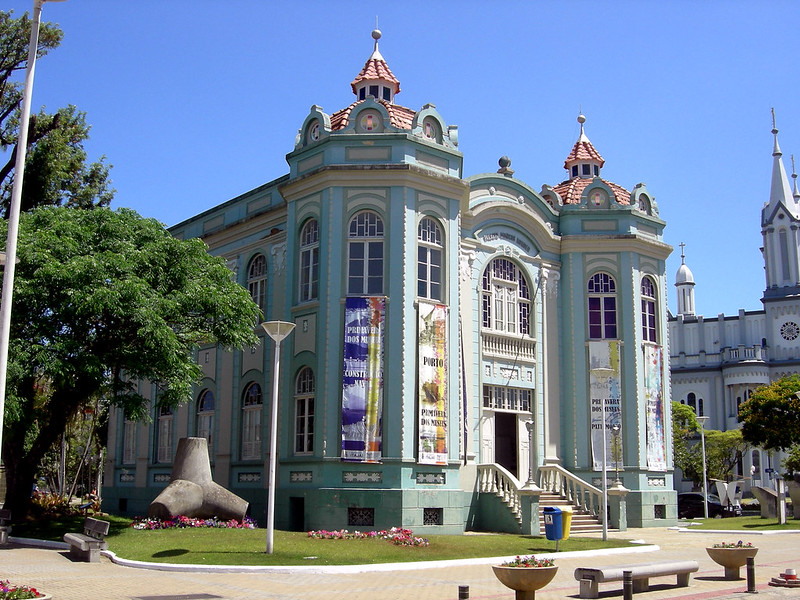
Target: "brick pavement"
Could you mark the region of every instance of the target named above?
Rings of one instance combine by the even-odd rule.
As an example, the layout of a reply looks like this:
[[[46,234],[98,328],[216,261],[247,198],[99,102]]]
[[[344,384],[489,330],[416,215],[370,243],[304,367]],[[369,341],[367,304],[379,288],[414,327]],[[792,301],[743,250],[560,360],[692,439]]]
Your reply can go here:
[[[469,586],[471,600],[513,600],[514,593],[500,584],[493,575],[490,561],[450,561],[444,564],[380,566],[355,568],[252,569],[247,572],[227,572],[201,567],[192,572],[153,570],[123,566],[103,557],[100,563],[73,562],[66,551],[11,544],[0,549],[0,577],[15,583],[32,585],[52,595],[55,600],[236,600],[253,599],[298,600],[336,599],[361,600],[457,600],[460,585]],[[643,599],[683,598],[693,600],[712,598],[755,598],[746,592],[746,580],[729,581],[723,580],[723,569],[708,558],[704,548],[714,542],[747,539],[759,547],[756,563],[757,600],[800,598],[800,590],[768,587],[767,582],[787,568],[800,569],[800,532],[758,535],[750,532],[686,532],[668,528],[652,528],[609,533],[610,537],[642,540],[647,544],[631,546],[634,553],[562,553],[557,556],[558,574],[551,584],[536,594],[539,600],[578,598],[578,582],[573,579],[574,567],[604,564],[627,564],[657,560],[690,559],[699,561],[700,570],[692,576],[690,588],[675,588],[675,576],[651,579],[651,591],[634,595]],[[622,598],[621,583],[609,583],[600,586],[600,598]]]

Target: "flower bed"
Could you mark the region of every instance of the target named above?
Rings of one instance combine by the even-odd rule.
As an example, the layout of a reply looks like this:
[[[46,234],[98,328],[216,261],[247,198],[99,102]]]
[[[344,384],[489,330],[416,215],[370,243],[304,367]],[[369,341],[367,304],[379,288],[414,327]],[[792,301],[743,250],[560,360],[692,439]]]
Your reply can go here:
[[[27,586],[13,586],[7,581],[0,581],[0,600],[18,600],[39,598],[43,598],[46,596],[35,588]]]
[[[518,556],[514,559],[510,561],[502,563],[500,566],[509,567],[530,568],[549,567],[554,566],[554,560],[549,558],[537,559],[532,555],[530,556],[522,557]]]
[[[247,517],[242,521],[238,521],[234,519],[223,521],[214,518],[202,519],[183,516],[174,516],[167,520],[163,520],[156,518],[149,518],[136,517],[131,525],[134,529],[143,530],[156,530],[172,528],[218,528],[241,529],[255,529],[258,525],[252,518]]]
[[[319,539],[348,539],[352,540],[369,539],[386,539],[395,545],[423,547],[430,545],[427,539],[413,536],[413,530],[393,527],[387,530],[363,532],[359,531],[355,531],[351,532],[343,529],[338,531],[314,530],[308,532],[308,537]]]

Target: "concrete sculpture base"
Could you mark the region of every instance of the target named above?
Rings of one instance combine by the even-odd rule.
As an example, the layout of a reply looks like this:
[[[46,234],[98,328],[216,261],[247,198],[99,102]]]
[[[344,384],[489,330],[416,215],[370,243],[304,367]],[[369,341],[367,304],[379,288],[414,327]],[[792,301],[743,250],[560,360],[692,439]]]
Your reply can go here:
[[[179,440],[170,483],[149,506],[148,517],[164,519],[179,515],[197,518],[207,518],[216,517],[222,520],[236,519],[240,521],[244,519],[249,503],[212,480],[207,438],[188,437]]]

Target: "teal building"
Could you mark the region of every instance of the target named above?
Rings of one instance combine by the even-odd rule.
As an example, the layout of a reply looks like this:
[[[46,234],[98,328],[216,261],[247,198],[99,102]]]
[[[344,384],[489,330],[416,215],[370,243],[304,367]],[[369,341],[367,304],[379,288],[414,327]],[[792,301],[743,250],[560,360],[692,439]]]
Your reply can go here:
[[[628,190],[604,178],[604,160],[585,134],[583,114],[579,140],[553,157],[566,156],[564,181],[536,189],[516,177],[507,156],[489,173],[465,176],[457,129],[431,103],[414,110],[396,103],[401,85],[378,50],[379,31],[374,31],[374,51],[350,85],[351,104],[333,113],[312,105],[287,153],[288,173],[170,228],[177,238],[202,238],[213,254],[223,256],[269,320],[290,321],[297,326],[281,346],[280,373],[272,372],[274,344],[259,327],[262,343],[241,352],[202,346],[196,356],[205,373],[192,402],[174,411],[159,407],[154,386],[140,381],[140,393],[151,399],[150,422],[132,422],[118,410],[111,413],[103,495],[105,509],[139,515],[168,482],[179,437],[207,437],[215,481],[249,501],[252,516],[264,524],[272,390],[279,387],[276,527],[292,530],[409,527],[419,534],[457,533],[472,529],[539,532],[540,504],[556,496],[602,519],[603,492],[610,487],[611,527],[671,525],[676,519],[671,440],[665,261],[670,252],[654,198],[643,183]]]

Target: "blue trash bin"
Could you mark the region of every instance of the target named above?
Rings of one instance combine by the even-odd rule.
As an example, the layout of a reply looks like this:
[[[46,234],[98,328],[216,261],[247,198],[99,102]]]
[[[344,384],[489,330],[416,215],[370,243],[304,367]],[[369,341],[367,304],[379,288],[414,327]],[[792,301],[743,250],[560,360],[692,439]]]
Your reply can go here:
[[[553,541],[557,541],[561,540],[563,536],[562,525],[562,513],[561,509],[554,507],[545,507],[543,511],[546,539]]]

